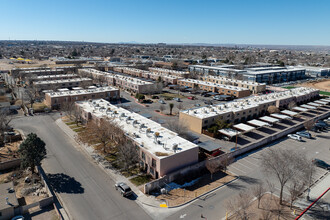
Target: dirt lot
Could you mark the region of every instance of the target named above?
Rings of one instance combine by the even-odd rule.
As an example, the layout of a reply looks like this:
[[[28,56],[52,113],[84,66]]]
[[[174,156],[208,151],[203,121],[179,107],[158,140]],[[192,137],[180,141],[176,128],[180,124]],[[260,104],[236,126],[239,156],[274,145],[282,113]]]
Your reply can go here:
[[[319,89],[325,91],[330,92],[330,79],[326,79],[326,80],[310,82],[307,82],[300,84],[295,85],[297,86],[311,87],[314,88]]]
[[[19,141],[11,143],[6,143],[5,146],[0,148],[0,162],[8,161],[9,160],[18,158],[18,153],[17,153],[19,146],[20,145],[22,141]],[[10,138],[9,136],[8,138]]]
[[[180,188],[172,190],[167,194],[157,196],[156,198],[160,200],[166,200],[168,206],[171,207],[179,205],[189,201],[206,193],[236,178],[235,177],[235,176],[221,172],[217,172],[219,173],[213,174],[212,180],[210,174],[207,174],[201,177],[201,178],[197,183],[192,186],[186,187],[186,189]]]

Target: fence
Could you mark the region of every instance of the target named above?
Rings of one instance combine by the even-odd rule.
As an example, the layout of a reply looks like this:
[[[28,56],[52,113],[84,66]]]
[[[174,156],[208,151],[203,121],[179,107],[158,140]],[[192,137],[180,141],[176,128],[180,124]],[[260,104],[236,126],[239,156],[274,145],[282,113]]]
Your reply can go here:
[[[2,162],[0,162],[0,171],[1,171],[13,168],[18,167],[21,165],[21,159],[15,159],[11,160]]]

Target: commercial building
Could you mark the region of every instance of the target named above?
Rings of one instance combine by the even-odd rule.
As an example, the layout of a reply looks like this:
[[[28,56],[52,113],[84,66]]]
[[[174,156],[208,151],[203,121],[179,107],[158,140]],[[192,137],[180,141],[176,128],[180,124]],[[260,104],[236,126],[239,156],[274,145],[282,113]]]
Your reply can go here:
[[[247,81],[231,79],[223,77],[217,76],[207,75],[209,76],[205,76],[201,77],[202,79],[202,80],[219,84],[229,85],[238,87],[242,88],[246,88],[250,90],[253,94],[260,93],[264,92],[266,89],[266,84],[264,83],[251,82]]]
[[[64,103],[80,101],[86,101],[90,99],[96,99],[115,100],[119,98],[120,98],[120,92],[118,89],[111,87],[101,87],[97,88],[95,87],[93,88],[83,89],[75,90],[77,89],[72,90],[53,92],[46,93],[45,96],[44,104],[46,104],[49,108],[54,109],[59,109],[63,104]]]
[[[273,93],[257,96],[253,96],[243,99],[236,100],[232,102],[219,104],[214,106],[208,106],[180,111],[179,116],[180,122],[185,123],[193,131],[200,133],[205,129],[215,124],[216,120],[220,119],[228,123],[232,123],[236,124],[257,118],[259,116],[265,115],[269,106],[275,106],[282,109],[287,108],[290,102],[294,102],[299,105],[312,100],[319,96],[319,90],[315,89],[301,87],[282,92]]]
[[[306,70],[303,68],[289,67],[285,67],[273,66],[271,67],[264,67],[248,68],[246,69],[247,71],[243,73],[243,80],[249,81],[250,82],[254,82],[270,84],[281,83],[290,81],[294,81],[303,79],[306,77],[305,74]]]
[[[229,78],[234,78],[246,72],[245,70],[240,70],[232,68],[232,66],[231,65],[215,66],[194,65],[190,65],[188,68],[190,73],[192,74],[196,74],[201,76],[204,75],[214,75]]]
[[[163,127],[159,124],[138,114],[116,106],[112,105],[108,102],[102,99],[94,100],[80,102],[76,102],[77,107],[79,110],[84,121],[93,120],[106,120],[111,117],[111,121],[117,123],[122,130],[126,133],[127,137],[131,139],[138,149],[140,159],[140,163],[147,173],[151,174],[154,178],[158,178],[184,167],[194,164],[198,162],[198,154],[199,150],[198,146],[178,136],[178,134]]]
[[[227,85],[204,81],[192,79],[180,79],[182,80],[178,80],[178,85],[187,87],[194,88],[206,91],[211,92],[232,96],[239,98],[245,97],[250,95],[251,93],[249,89],[240,87]]]
[[[302,66],[299,68],[305,68],[306,70],[306,74],[307,76],[315,78],[320,77],[325,77],[330,76],[330,68],[318,67]]]
[[[149,71],[154,73],[158,73],[164,75],[170,75],[184,78],[188,78],[190,75],[190,73],[189,72],[181,71],[171,70],[163,68],[161,68],[149,67]]]
[[[61,88],[69,88],[69,89],[73,87],[84,87],[92,85],[92,79],[88,78],[74,78],[72,79],[54,80],[49,80],[33,82],[34,85],[39,91],[53,89],[51,90],[55,90]]]

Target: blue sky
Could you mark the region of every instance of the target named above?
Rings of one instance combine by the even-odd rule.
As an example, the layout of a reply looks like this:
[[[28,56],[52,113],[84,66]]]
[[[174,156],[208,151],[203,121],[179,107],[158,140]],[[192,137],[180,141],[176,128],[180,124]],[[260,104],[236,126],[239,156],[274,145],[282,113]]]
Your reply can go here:
[[[276,44],[299,45],[330,45],[330,0],[324,0],[216,0],[124,0],[95,0],[91,1],[83,0],[0,0],[1,17],[0,26],[0,39],[7,40],[65,40],[103,42],[127,42],[134,41],[144,43],[225,43],[248,44]]]

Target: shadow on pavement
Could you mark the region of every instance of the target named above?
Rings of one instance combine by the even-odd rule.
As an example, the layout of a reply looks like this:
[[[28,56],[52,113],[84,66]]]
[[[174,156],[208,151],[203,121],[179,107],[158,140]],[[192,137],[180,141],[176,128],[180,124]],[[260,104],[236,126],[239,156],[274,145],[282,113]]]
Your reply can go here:
[[[79,182],[77,182],[74,178],[62,173],[59,173],[55,174],[48,174],[47,176],[51,186],[54,191],[58,193],[68,193],[77,194],[84,193],[84,189]]]
[[[226,186],[230,189],[236,190],[240,190],[245,188],[245,186],[243,186],[235,182],[233,182],[227,185]]]
[[[257,179],[251,177],[245,176],[240,176],[240,180],[246,183],[251,184],[257,184],[261,182]]]

